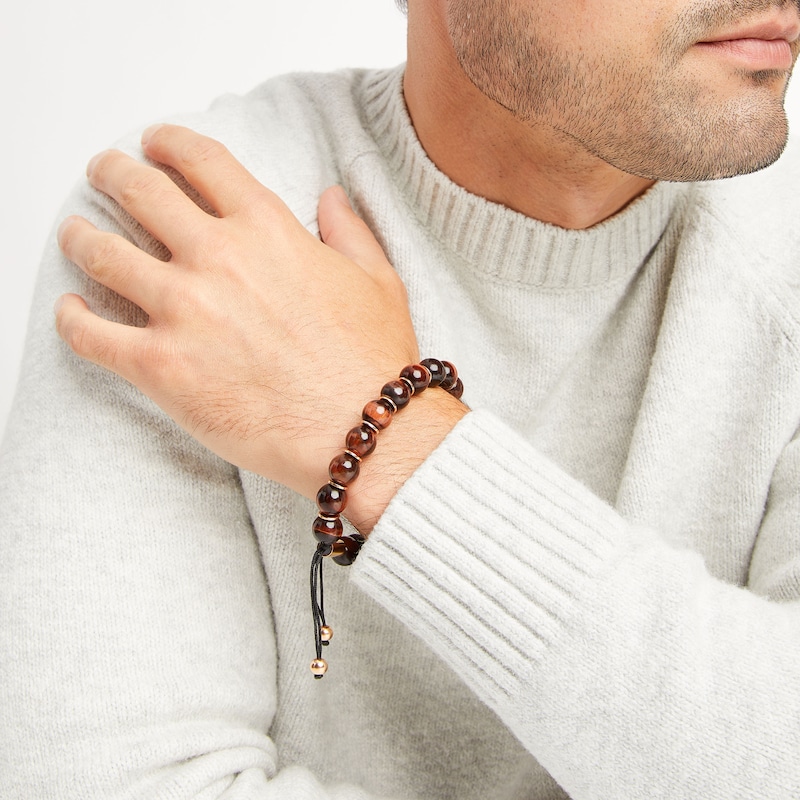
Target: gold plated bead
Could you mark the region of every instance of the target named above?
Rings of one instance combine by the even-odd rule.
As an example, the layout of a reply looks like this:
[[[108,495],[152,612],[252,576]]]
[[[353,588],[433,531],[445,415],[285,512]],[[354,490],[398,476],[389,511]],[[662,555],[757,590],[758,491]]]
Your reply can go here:
[[[323,659],[316,659],[311,662],[310,668],[315,678],[322,678],[327,671],[328,667],[327,662]]]
[[[320,637],[322,642],[330,642],[333,637],[333,629],[329,626],[321,626],[320,629]]]

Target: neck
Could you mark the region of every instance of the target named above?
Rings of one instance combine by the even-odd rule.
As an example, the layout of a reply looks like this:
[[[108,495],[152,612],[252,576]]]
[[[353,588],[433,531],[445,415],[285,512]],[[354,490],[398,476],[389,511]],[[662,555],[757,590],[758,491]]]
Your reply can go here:
[[[433,9],[440,4],[432,3],[417,9],[421,13],[409,14],[409,50],[404,86],[405,100],[418,137],[427,154],[440,170],[466,190],[536,219],[566,228],[581,229],[590,227],[613,215],[646,190],[653,182],[620,171],[586,151],[578,142],[545,123],[523,122],[478,90],[465,75],[455,56],[442,16]]]

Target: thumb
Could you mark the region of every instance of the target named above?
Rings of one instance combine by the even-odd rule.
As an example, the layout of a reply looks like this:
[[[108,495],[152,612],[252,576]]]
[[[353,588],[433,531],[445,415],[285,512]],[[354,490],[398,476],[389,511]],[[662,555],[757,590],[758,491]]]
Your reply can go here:
[[[321,195],[318,210],[318,221],[321,237],[324,243],[346,257],[354,261],[371,274],[386,268],[391,268],[381,247],[364,221],[355,214],[342,187],[337,185],[329,188]]]

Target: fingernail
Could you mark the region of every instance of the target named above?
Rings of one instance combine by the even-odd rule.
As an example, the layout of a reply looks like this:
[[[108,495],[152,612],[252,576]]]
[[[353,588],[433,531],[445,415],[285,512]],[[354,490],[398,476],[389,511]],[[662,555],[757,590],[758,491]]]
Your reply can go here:
[[[91,176],[92,173],[97,163],[106,151],[102,151],[91,158],[87,165],[86,172],[87,176]]]
[[[62,221],[58,227],[57,232],[57,242],[61,243],[64,231],[69,227],[69,225],[72,221],[73,217],[67,217]]]
[[[158,130],[163,127],[163,124],[159,123],[150,126],[143,131],[141,137],[141,142],[142,146],[146,146],[153,134]]]

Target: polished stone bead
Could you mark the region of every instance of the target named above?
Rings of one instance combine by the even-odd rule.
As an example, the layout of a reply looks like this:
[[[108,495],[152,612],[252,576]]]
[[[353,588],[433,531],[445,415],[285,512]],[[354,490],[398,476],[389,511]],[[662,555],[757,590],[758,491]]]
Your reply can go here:
[[[402,380],[395,380],[384,385],[381,391],[382,397],[388,397],[394,403],[398,410],[404,408],[409,402],[412,396],[412,392],[407,383]]]
[[[440,383],[440,387],[448,391],[452,389],[458,379],[458,375],[456,369],[453,364],[447,361],[441,361],[444,368],[444,376]]]
[[[385,429],[391,423],[394,412],[393,406],[384,397],[377,400],[370,401],[364,408],[362,414],[362,418],[373,425],[380,430]]]
[[[339,514],[345,509],[347,502],[346,491],[329,483],[321,487],[317,495],[317,504],[320,511],[327,516],[334,516]]]
[[[377,435],[373,429],[364,425],[349,430],[346,439],[346,447],[350,452],[355,453],[359,458],[364,458],[371,454],[375,448],[377,440]]]
[[[333,482],[343,486],[347,486],[358,477],[360,467],[358,459],[348,453],[342,453],[334,458],[329,465],[329,474]]]
[[[459,377],[454,386],[447,392],[459,400],[462,396],[464,391],[464,387],[463,383]]]
[[[312,531],[318,542],[329,544],[335,543],[343,534],[343,525],[339,517],[326,518],[322,517],[317,517],[314,522],[312,527]]]
[[[416,364],[405,367],[400,373],[400,377],[408,381],[413,386],[415,393],[419,393],[429,386],[431,381],[431,374],[429,370],[421,364]]]
[[[421,362],[422,366],[426,367],[429,371],[431,375],[430,386],[436,387],[440,385],[446,374],[444,364],[440,361],[436,359],[426,359]]]
[[[364,538],[358,534],[353,534],[355,535],[342,537],[334,546],[332,556],[334,562],[343,566],[349,566],[354,562],[364,542]]]

